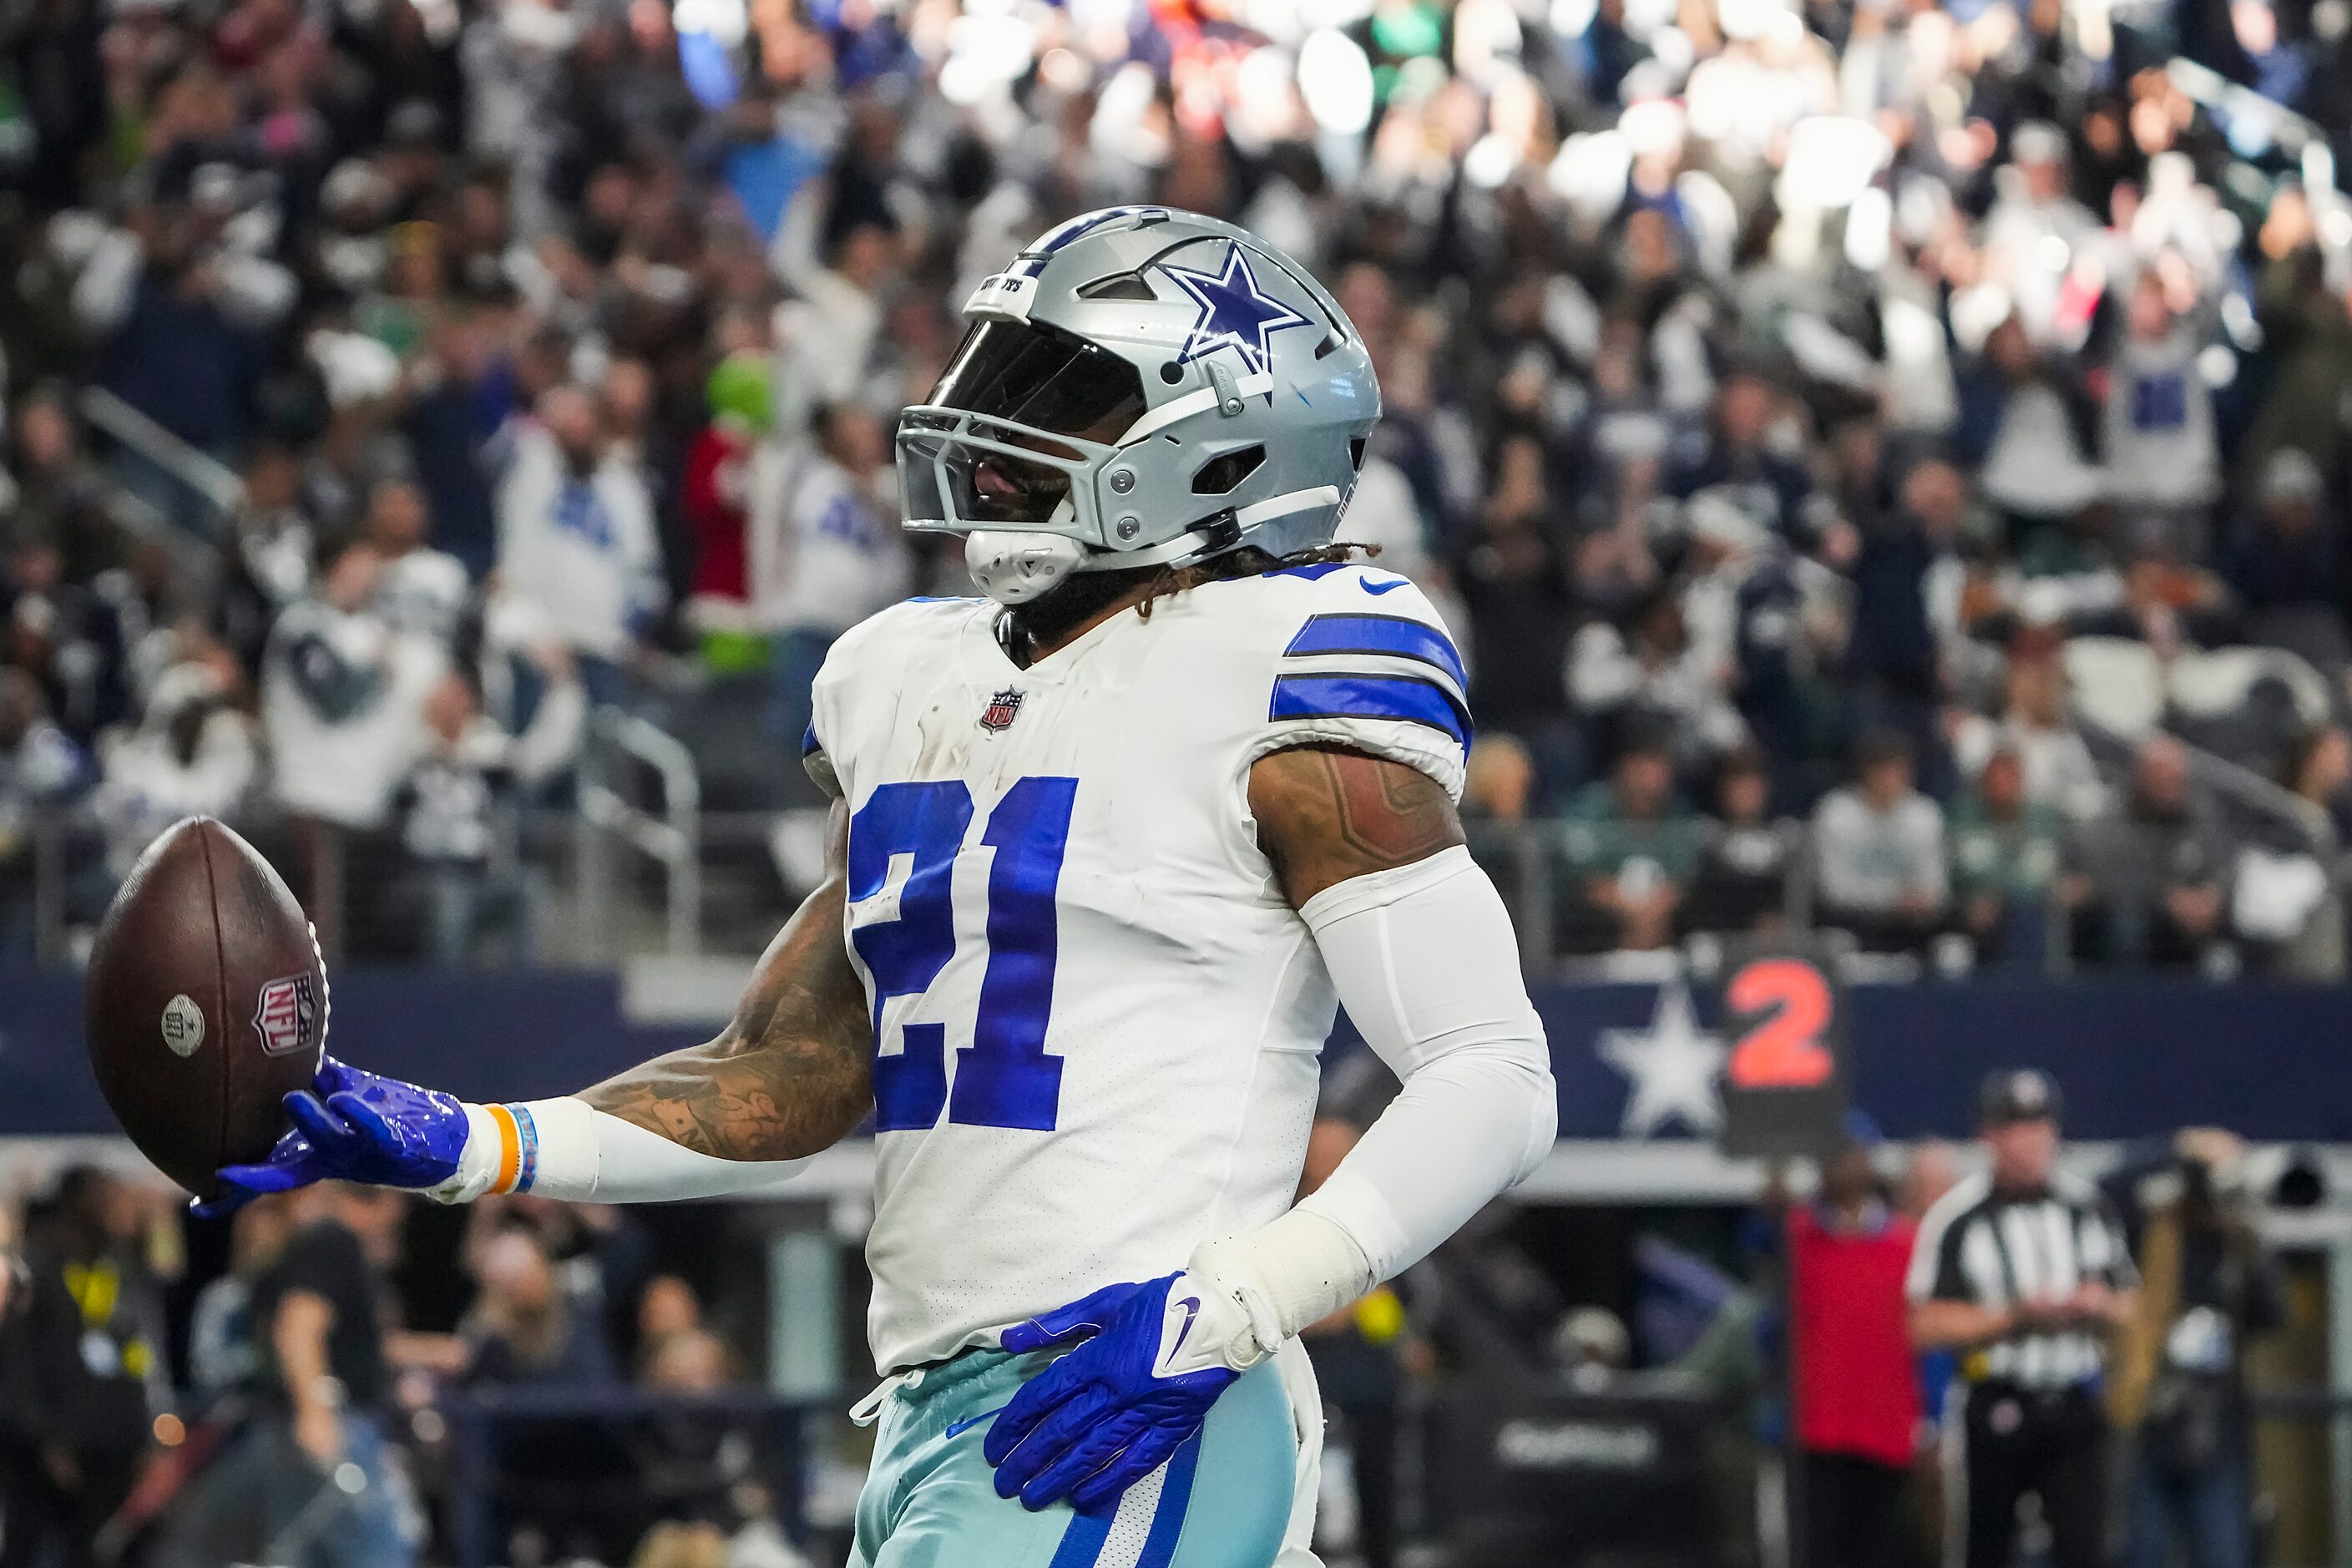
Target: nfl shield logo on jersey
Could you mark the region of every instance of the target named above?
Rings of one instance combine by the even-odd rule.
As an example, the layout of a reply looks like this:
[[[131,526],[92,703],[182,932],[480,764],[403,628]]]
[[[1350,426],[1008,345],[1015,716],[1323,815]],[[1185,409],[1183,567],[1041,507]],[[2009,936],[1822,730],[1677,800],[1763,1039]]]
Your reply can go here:
[[[1009,728],[1016,717],[1024,700],[1024,692],[1015,689],[1005,689],[993,693],[979,720],[980,727],[992,733],[1000,732]]]
[[[319,995],[312,977],[306,973],[268,982],[261,989],[254,1024],[261,1037],[266,1054],[276,1056],[305,1048],[315,1041],[320,1016]]]

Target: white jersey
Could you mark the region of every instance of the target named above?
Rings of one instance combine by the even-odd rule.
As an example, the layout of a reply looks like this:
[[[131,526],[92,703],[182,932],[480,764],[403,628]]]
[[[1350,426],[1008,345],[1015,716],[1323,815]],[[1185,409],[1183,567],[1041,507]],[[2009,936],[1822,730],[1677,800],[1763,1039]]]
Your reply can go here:
[[[2195,334],[2179,328],[2159,342],[2129,339],[2118,348],[2109,370],[2109,389],[2102,419],[2111,497],[2127,506],[2192,507],[2208,505],[2221,494],[2219,458],[2211,394],[2197,364],[2199,352]]]
[[[847,940],[876,1012],[877,1180],[869,1335],[884,1373],[993,1342],[995,1331],[1118,1281],[1153,1278],[1181,1268],[1197,1244],[1265,1225],[1292,1203],[1318,1094],[1318,1055],[1336,1015],[1335,992],[1307,928],[1285,901],[1255,837],[1245,790],[1251,763],[1286,745],[1331,742],[1415,766],[1458,797],[1469,731],[1459,657],[1430,603],[1407,580],[1368,567],[1319,565],[1213,583],[1114,616],[1029,669],[1016,668],[993,635],[999,607],[980,599],[910,601],[879,614],[837,640],[814,686],[810,770],[849,803]]]

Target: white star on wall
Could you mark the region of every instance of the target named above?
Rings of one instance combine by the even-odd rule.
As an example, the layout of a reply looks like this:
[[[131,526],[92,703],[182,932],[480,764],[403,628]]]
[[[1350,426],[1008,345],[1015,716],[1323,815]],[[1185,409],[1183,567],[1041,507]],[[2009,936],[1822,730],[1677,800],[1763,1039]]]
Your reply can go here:
[[[1698,1028],[1689,992],[1681,981],[1661,985],[1654,1016],[1645,1030],[1611,1029],[1601,1032],[1597,1047],[1600,1057],[1629,1079],[1630,1089],[1620,1129],[1628,1137],[1650,1137],[1676,1118],[1693,1133],[1706,1135],[1720,1131],[1725,1118],[1718,1079],[1727,1051],[1718,1036]]]

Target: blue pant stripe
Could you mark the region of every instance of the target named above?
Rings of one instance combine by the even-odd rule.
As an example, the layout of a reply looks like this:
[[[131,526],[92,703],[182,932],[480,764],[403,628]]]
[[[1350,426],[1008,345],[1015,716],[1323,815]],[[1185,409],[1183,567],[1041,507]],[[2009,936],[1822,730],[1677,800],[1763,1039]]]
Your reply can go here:
[[[1154,1519],[1136,1568],[1168,1568],[1177,1548],[1188,1510],[1202,1439],[1197,1431],[1175,1450],[1168,1464]]]
[[[1074,1513],[1048,1568],[1093,1568],[1103,1549],[1115,1517],[1115,1510],[1097,1514]],[[1020,1506],[1015,1500],[1011,1506]]]

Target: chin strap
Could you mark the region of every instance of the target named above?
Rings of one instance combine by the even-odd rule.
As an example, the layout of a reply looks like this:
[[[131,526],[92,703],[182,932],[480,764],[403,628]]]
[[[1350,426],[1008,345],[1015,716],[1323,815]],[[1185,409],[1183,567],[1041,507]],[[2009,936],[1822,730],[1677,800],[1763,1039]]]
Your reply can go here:
[[[966,566],[974,583],[994,602],[1013,607],[1042,597],[1087,563],[1087,549],[1080,541],[1060,534],[1007,530],[978,530],[966,537]]]
[[[1066,535],[1018,530],[976,530],[966,536],[966,564],[972,580],[991,599],[1011,607],[1034,603],[1076,574],[1100,572],[1123,572],[1152,567],[1192,564],[1232,549],[1241,539],[1236,515],[1228,510],[1161,543],[1133,551],[1099,551]]]

